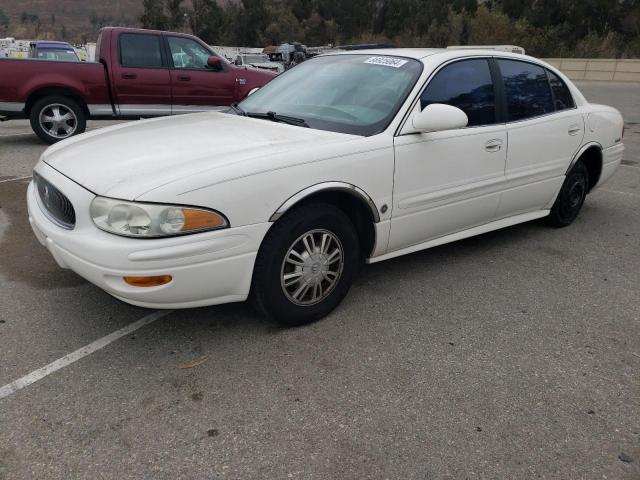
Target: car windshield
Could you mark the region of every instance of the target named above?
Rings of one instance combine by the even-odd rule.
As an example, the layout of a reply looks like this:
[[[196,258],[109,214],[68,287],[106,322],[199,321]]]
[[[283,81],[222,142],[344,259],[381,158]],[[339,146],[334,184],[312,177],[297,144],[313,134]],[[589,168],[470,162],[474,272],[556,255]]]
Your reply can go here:
[[[244,100],[238,107],[250,114],[264,114],[271,112],[303,120],[311,128],[365,136],[373,135],[384,130],[397,112],[422,71],[422,64],[417,60],[392,56],[358,55],[328,55],[314,58],[298,65],[273,80]]]
[[[37,51],[37,58],[46,60],[67,61],[77,62],[79,60],[74,50],[65,50],[45,49],[41,49]]]

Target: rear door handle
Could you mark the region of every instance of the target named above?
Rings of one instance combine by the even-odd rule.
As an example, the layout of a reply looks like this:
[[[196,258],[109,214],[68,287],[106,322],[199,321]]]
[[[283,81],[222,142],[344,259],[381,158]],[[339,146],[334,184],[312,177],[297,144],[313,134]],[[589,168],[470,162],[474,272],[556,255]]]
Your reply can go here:
[[[133,73],[123,73],[122,76],[123,79],[136,79],[137,77],[137,75]]]
[[[569,128],[568,133],[569,135],[574,136],[581,132],[582,130],[582,128],[578,125],[571,125]]]
[[[190,81],[191,77],[186,75],[180,75],[176,78],[181,81]]]
[[[486,142],[485,146],[485,150],[492,153],[500,151],[502,147],[503,141],[500,139],[493,139]]]

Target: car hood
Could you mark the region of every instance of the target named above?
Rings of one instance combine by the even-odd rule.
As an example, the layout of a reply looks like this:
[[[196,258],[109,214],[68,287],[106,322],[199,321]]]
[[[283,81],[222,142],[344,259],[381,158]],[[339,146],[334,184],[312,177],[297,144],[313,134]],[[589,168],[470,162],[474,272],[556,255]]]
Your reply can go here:
[[[212,180],[218,182],[268,170],[270,162],[277,161],[277,168],[304,162],[303,150],[312,148],[316,151],[324,145],[350,141],[363,137],[299,127],[270,121],[214,112],[152,119],[111,126],[71,138],[46,149],[41,160],[95,194],[132,200],[153,189],[192,176],[206,175]],[[285,155],[288,151],[295,154]]]

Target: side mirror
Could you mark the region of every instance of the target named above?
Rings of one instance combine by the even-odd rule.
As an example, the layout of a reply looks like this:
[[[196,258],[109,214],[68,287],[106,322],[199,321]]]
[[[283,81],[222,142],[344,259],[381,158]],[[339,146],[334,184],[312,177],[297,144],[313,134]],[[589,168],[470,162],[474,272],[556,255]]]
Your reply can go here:
[[[252,95],[254,93],[258,90],[259,90],[260,87],[255,87],[249,91],[247,95],[248,96]]]
[[[466,127],[468,124],[468,116],[460,109],[451,105],[441,104],[431,104],[426,107],[420,112],[413,116],[412,121],[412,126],[417,130],[421,132],[433,132],[457,129]]]
[[[214,70],[220,70],[222,67],[222,62],[219,57],[214,56],[210,56],[207,61],[207,65]]]

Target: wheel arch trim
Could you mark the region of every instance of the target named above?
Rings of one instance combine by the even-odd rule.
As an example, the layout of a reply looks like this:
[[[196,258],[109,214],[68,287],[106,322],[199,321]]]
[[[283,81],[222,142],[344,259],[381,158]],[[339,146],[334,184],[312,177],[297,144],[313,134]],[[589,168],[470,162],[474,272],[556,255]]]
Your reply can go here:
[[[598,148],[602,156],[603,149],[602,145],[595,141],[590,141],[580,147],[580,148],[573,157],[564,175],[568,174],[571,169],[586,151],[591,148],[594,147]]]
[[[44,98],[48,96],[54,96],[67,97],[75,101],[80,100],[79,106],[88,112],[88,104],[85,97],[82,93],[72,86],[64,85],[41,85],[30,90],[26,96],[24,109],[25,113],[29,114],[32,107],[37,102],[39,98]]]
[[[314,194],[323,192],[338,191],[347,193],[357,198],[365,203],[368,207],[371,213],[374,223],[380,223],[380,216],[374,201],[364,190],[357,186],[346,182],[336,181],[331,181],[327,182],[322,182],[305,188],[291,196],[279,206],[277,210],[273,213],[269,219],[270,222],[274,222],[280,218],[283,214],[293,206],[302,200]]]

